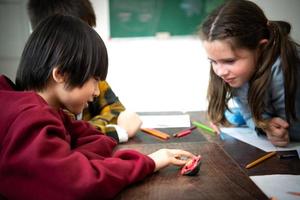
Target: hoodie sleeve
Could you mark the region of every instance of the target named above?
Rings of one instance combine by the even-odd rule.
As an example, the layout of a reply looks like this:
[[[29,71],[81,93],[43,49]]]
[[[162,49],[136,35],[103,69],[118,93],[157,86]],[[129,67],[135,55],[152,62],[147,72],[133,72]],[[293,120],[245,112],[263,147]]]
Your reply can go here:
[[[44,197],[51,199],[111,199],[126,186],[142,179],[153,172],[155,165],[153,160],[147,156],[132,150],[127,150],[113,151],[116,143],[113,139],[101,134],[87,123],[78,121],[74,123],[66,120],[64,116],[50,109],[30,108],[18,114],[18,116],[12,124],[14,128],[10,129],[3,143],[0,164],[0,193],[3,193],[7,198],[16,199],[44,199]]]

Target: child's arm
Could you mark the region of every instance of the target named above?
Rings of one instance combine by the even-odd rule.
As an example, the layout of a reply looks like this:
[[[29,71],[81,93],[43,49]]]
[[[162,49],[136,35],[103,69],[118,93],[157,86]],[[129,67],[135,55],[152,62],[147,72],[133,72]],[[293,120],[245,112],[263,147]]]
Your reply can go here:
[[[129,138],[133,137],[140,128],[142,124],[142,122],[140,118],[136,113],[127,111],[122,111],[119,116],[117,121],[117,125],[121,127],[126,130],[127,133]]]
[[[91,124],[92,124],[100,130],[105,134],[114,137],[119,134],[114,126],[110,126],[111,124],[116,125],[123,129],[128,136],[130,138],[134,136],[140,127],[142,123],[139,117],[136,113],[132,112],[125,111],[125,108],[114,93],[106,81],[100,81],[99,83],[100,95],[97,102],[94,103],[95,108],[94,109],[96,113],[91,113],[86,109],[83,115],[83,120],[89,120]]]
[[[289,126],[290,126],[286,121],[285,119],[286,115],[285,111],[284,88],[284,83],[283,72],[281,64],[282,64],[280,59],[277,59],[273,66],[272,65],[271,73],[271,77],[272,77],[269,89],[269,100],[267,103],[267,105],[271,106],[273,111],[272,115],[277,117],[270,117],[269,115],[269,126],[265,131],[268,137],[268,138],[272,143],[273,144],[277,146],[284,146],[288,145],[289,141]]]
[[[194,155],[189,152],[181,150],[175,149],[161,149],[149,155],[150,159],[151,157],[155,163],[155,171],[168,166],[171,165],[176,165],[180,166],[185,165],[188,159],[184,160],[180,159],[181,157],[192,158],[196,156]],[[85,125],[89,125],[81,121],[73,121],[73,123],[72,127],[77,127],[78,130],[76,131],[78,135],[76,141],[76,150],[79,151],[86,151],[90,146],[92,147],[88,150],[93,152],[95,153],[102,154],[105,152],[98,152],[99,148],[94,148],[94,145],[89,145],[90,141],[86,140],[87,136],[93,132],[93,130],[89,130],[89,128],[84,126]],[[106,148],[110,149],[110,146]],[[83,124],[82,126],[79,124]],[[93,134],[97,134],[99,133],[95,133]],[[84,142],[89,141],[86,143]]]
[[[130,150],[122,150],[113,152],[116,142],[110,138],[101,134],[94,128],[83,122],[77,121],[74,128],[62,112],[59,114],[50,109],[29,109],[17,115],[19,117],[14,121],[15,127],[9,130],[8,135],[2,148],[2,158],[1,170],[8,171],[7,175],[2,173],[1,180],[4,184],[0,184],[1,188],[5,186],[8,196],[14,196],[17,198],[28,197],[28,199],[41,198],[46,196],[50,199],[111,199],[126,186],[142,179],[153,172],[155,168],[155,163],[151,158],[136,151]],[[26,188],[26,190],[21,190],[15,191],[15,188]],[[83,134],[76,133],[77,130]]]

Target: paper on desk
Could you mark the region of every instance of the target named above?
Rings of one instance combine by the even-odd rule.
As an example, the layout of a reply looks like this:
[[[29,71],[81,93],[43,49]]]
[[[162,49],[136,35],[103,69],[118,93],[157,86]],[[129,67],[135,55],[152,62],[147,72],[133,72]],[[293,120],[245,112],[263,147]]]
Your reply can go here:
[[[290,144],[286,147],[283,148],[279,147],[275,147],[266,137],[258,136],[254,130],[247,128],[242,128],[239,127],[235,128],[221,128],[221,131],[237,139],[256,147],[263,150],[267,152],[272,151],[284,151],[295,150],[299,148],[300,148],[300,142],[290,142]]]
[[[290,192],[300,192],[300,175],[284,175],[277,174],[273,175],[254,176],[250,176],[250,177],[255,184],[269,197],[275,197],[279,200],[299,200],[300,196],[298,196],[292,195],[287,193]]]
[[[191,116],[183,114],[185,115],[145,115],[140,116],[141,120],[143,121],[142,128],[165,128],[184,127],[190,127],[190,117]]]

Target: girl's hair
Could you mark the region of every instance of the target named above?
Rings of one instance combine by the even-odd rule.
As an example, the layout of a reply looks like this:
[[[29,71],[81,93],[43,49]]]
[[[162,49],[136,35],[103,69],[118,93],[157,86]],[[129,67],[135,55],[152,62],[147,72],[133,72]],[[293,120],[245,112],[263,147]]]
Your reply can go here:
[[[81,87],[86,81],[92,77],[102,80],[105,80],[108,68],[108,62],[107,51],[104,43],[98,34],[88,25],[79,19],[71,16],[53,15],[39,24],[29,38],[25,46],[17,72],[16,79],[16,85],[22,90],[31,90],[40,91],[44,89],[47,85],[53,69],[57,67],[60,73],[66,75],[67,79],[66,82],[68,87],[72,88],[77,87]]]
[[[267,89],[271,79],[270,75],[272,66],[277,58],[280,57],[282,64],[284,77],[285,103],[286,116],[288,121],[297,119],[295,111],[295,93],[297,85],[297,66],[300,62],[297,53],[297,43],[293,42],[289,35],[291,27],[289,23],[281,21],[269,21],[266,17],[261,9],[257,5],[252,2],[244,0],[233,0],[225,3],[212,12],[203,23],[201,27],[200,36],[202,40],[209,41],[219,40],[228,41],[232,47],[236,49],[241,48],[252,50],[259,48],[261,53],[258,59],[255,73],[249,82],[248,100],[250,109],[255,123],[259,128],[265,128],[267,124],[262,117],[266,102],[261,100],[267,95]],[[211,65],[210,78],[207,97],[209,102],[208,111],[208,115],[212,122],[217,123],[226,124],[227,122],[223,112],[228,108],[228,102],[233,95],[232,88],[214,73]],[[267,39],[268,43],[261,48],[259,42],[263,39]]]
[[[27,9],[33,30],[38,24],[40,22],[44,19],[52,15],[57,14],[69,15],[72,16],[77,17],[88,23],[92,27],[96,26],[96,16],[94,10],[90,1],[88,0],[29,0],[27,5]]]

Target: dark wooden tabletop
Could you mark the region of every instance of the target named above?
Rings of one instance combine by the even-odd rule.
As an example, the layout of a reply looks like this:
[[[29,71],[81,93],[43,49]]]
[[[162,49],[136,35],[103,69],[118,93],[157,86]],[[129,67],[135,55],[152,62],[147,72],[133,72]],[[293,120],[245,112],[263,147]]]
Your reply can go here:
[[[240,141],[226,134],[223,141],[216,135],[208,133],[200,129],[195,129],[190,135],[180,138],[171,138],[167,140],[160,139],[142,132],[139,133],[127,143],[118,145],[118,149],[127,148],[132,148],[147,154],[152,152],[161,148],[179,148],[190,151],[195,154],[201,154],[203,158],[200,172],[197,176],[191,177],[180,175],[178,167],[170,166],[150,176],[143,181],[130,186],[120,193],[116,199],[268,199],[261,191],[251,180],[248,176],[257,175],[282,174],[291,174],[300,175],[300,159],[279,159],[276,155],[250,169],[245,169],[245,166],[254,160],[267,153],[255,147]],[[192,121],[197,121],[207,125],[208,123],[205,112],[198,111],[196,112],[188,112]],[[165,128],[160,130],[170,135],[186,128]]]
[[[209,200],[220,199],[228,199],[232,200],[239,199],[268,199],[263,193],[240,168],[220,146],[214,143],[208,142],[180,142],[178,143],[167,143],[129,145],[120,145],[118,149],[127,148],[132,148],[144,153],[148,154],[162,148],[178,148],[187,150],[197,155],[201,155],[202,159],[200,171],[196,176],[184,176],[179,173],[180,169],[174,166],[168,167],[148,177],[143,181],[136,184],[132,185],[119,194],[116,199],[128,200],[137,199],[149,199],[153,200],[166,199],[178,200],[193,199],[205,199]]]
[[[197,129],[192,131],[192,133],[184,137],[180,137],[180,138],[173,137],[173,134],[185,129],[186,128],[157,128],[155,129],[163,132],[166,133],[171,136],[170,138],[166,140],[162,139],[156,137],[140,131],[132,138],[126,143],[127,145],[132,144],[146,144],[161,143],[165,143],[184,142],[192,142],[203,141],[207,141],[207,140]]]
[[[286,159],[281,159],[277,156],[273,156],[273,157],[259,164],[254,167],[249,169],[245,169],[245,166],[254,160],[266,154],[267,153],[262,150],[250,145],[225,134],[224,137],[225,140],[221,140],[219,137],[208,134],[201,130],[197,130],[209,141],[218,144],[222,148],[229,154],[232,159],[236,161],[241,168],[250,176],[255,175],[259,175],[282,174],[289,174],[300,175],[300,161],[298,158]],[[190,118],[191,116],[191,121],[199,121],[203,123],[208,125],[207,120],[206,114],[202,110],[197,112],[189,112]]]

